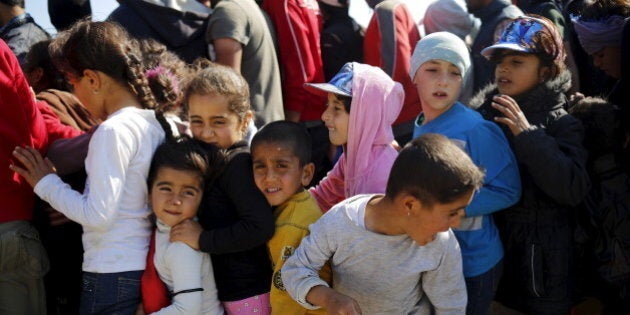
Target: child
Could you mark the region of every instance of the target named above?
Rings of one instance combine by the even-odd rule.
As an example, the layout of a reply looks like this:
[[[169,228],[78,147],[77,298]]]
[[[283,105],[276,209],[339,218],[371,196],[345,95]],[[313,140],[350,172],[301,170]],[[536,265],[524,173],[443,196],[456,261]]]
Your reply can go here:
[[[462,224],[453,229],[462,250],[463,268],[468,295],[467,314],[488,314],[501,275],[503,250],[499,234],[491,214],[497,211],[507,208],[517,202],[520,196],[520,181],[517,163],[506,139],[500,128],[491,122],[487,121],[478,113],[457,101],[470,65],[469,53],[465,44],[459,37],[447,32],[438,32],[425,36],[417,45],[411,59],[410,73],[423,106],[423,112],[417,119],[413,137],[428,133],[438,133],[447,136],[463,148],[475,164],[485,170],[484,184],[466,208]]]
[[[274,234],[274,219],[270,206],[261,192],[256,186],[252,172],[251,158],[247,143],[243,138],[253,114],[250,109],[248,86],[243,77],[230,68],[216,65],[201,70],[193,76],[184,89],[184,101],[187,106],[191,130],[194,137],[202,142],[215,145],[227,151],[227,161],[223,171],[213,183],[207,187],[199,211],[199,223],[188,219],[171,229],[171,241],[182,241],[194,248],[211,254],[219,298],[228,314],[270,314],[269,293],[271,282],[272,270],[265,244]]]
[[[328,97],[327,108],[321,117],[329,131],[329,137],[331,144],[343,147],[343,153],[333,168],[319,184],[309,190],[324,212],[328,211],[332,206],[346,198],[362,193],[384,193],[387,178],[397,152],[392,143],[394,139],[391,126],[396,119],[403,105],[404,95],[402,86],[393,80],[379,68],[354,62],[345,64],[336,76],[327,83],[306,84],[305,88],[314,93],[326,93]]]
[[[315,200],[304,188],[312,179],[314,172],[314,164],[310,162],[311,146],[311,139],[306,128],[297,123],[285,121],[277,121],[267,125],[255,135],[251,144],[254,178],[257,186],[263,193],[268,201],[274,209],[276,230],[274,236],[269,240],[268,245],[274,272],[270,296],[272,309],[272,314],[325,314],[325,310],[311,311],[304,308],[295,302],[287,293],[283,284],[280,271],[285,261],[299,245],[302,240],[309,232],[308,226],[316,221],[322,214]],[[326,281],[330,281],[330,271],[328,267],[321,275]]]
[[[486,119],[498,123],[509,140],[519,165],[523,190],[520,202],[495,216],[505,249],[504,272],[497,294],[497,299],[509,307],[531,314],[567,314],[571,305],[571,279],[570,274],[572,238],[571,220],[574,206],[581,202],[588,190],[589,180],[585,167],[587,155],[582,145],[583,129],[579,121],[567,114],[563,107],[567,102],[564,93],[570,86],[570,73],[565,70],[562,39],[552,22],[541,17],[525,16],[515,20],[508,25],[496,44],[483,50],[483,55],[495,63],[496,85],[491,85],[473,99],[472,103]]]
[[[156,217],[155,252],[153,261],[160,278],[166,284],[172,300],[171,305],[152,314],[169,314],[176,311],[183,314],[223,314],[223,309],[217,297],[217,292],[209,256],[193,249],[185,244],[177,242],[169,243],[169,235],[171,227],[184,220],[194,218],[201,200],[206,179],[220,167],[221,157],[217,149],[212,156],[207,156],[203,149],[187,137],[167,141],[158,147],[153,158],[147,181],[149,189],[150,204]]]
[[[311,234],[304,239],[298,249],[287,261],[282,270],[283,283],[293,298],[307,308],[325,307],[329,314],[431,314],[429,303],[437,314],[463,314],[466,307],[466,293],[459,247],[450,227],[459,225],[464,209],[469,203],[475,190],[482,185],[483,174],[463,151],[442,135],[426,134],[412,141],[401,151],[392,168],[385,195],[361,195],[350,198],[337,205],[311,226]],[[333,288],[317,276],[317,272],[329,259],[332,265]]]
[[[140,60],[140,54],[123,29],[113,23],[82,21],[60,34],[51,44],[51,54],[55,63],[73,86],[74,92],[92,115],[104,121],[94,133],[90,141],[85,166],[88,177],[83,194],[73,190],[53,174],[54,168],[31,148],[16,148],[14,155],[23,163],[23,167],[13,166],[34,188],[36,194],[70,219],[83,225],[84,260],[83,265],[83,285],[80,306],[80,314],[112,313],[133,314],[140,301],[139,281],[145,265],[151,227],[147,202],[146,178],[154,151],[164,138],[168,125],[161,114],[153,111],[155,101],[148,86]]]

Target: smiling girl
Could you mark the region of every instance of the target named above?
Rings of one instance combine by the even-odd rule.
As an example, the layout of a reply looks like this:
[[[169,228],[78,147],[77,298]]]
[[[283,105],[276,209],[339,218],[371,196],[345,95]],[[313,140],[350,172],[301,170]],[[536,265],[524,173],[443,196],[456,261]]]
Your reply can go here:
[[[309,190],[324,212],[328,211],[333,205],[349,197],[359,194],[384,192],[391,167],[398,153],[392,144],[394,139],[391,126],[396,119],[403,105],[404,93],[401,85],[393,80],[379,68],[354,62],[345,64],[339,72],[328,83],[304,84],[311,93],[327,94],[328,99],[327,108],[321,117],[329,131],[330,143],[343,147],[343,153],[333,168],[319,184]]]

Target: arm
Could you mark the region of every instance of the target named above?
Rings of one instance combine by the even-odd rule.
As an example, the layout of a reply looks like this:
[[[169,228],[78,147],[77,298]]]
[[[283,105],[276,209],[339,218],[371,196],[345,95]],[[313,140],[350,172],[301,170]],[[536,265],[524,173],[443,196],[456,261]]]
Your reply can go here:
[[[270,206],[263,195],[256,186],[253,177],[251,158],[249,154],[240,153],[232,158],[226,167],[225,172],[221,176],[219,184],[234,205],[239,218],[237,222],[227,227],[210,230],[204,230],[199,237],[199,246],[202,251],[215,254],[230,253],[246,250],[265,244],[274,234],[275,226],[273,214]]]
[[[119,200],[124,186],[129,165],[134,153],[133,148],[137,147],[132,137],[122,133],[120,128],[105,127],[101,126],[94,134],[90,143],[88,155],[86,159],[86,170],[88,174],[87,186],[90,191],[85,195],[73,190],[55,174],[50,174],[41,179],[35,186],[35,192],[55,209],[62,213],[72,220],[84,226],[89,226],[96,229],[107,229],[116,216]]]
[[[521,183],[518,166],[515,158],[502,130],[495,123],[484,121],[468,134],[468,144],[467,148],[471,158],[475,164],[485,170],[484,184],[475,195],[471,203],[466,209],[466,216],[471,217],[489,214],[500,210],[505,209],[514,204],[520,199],[521,187]]]
[[[202,281],[202,268],[203,254],[182,243],[178,242],[170,244],[165,254],[165,260],[168,270],[170,270],[173,282],[173,293],[194,289],[203,288]],[[195,292],[181,293],[174,296],[170,306],[164,308],[159,311],[151,314],[157,315],[196,314],[201,314],[203,301],[203,291],[197,291]]]
[[[344,167],[345,163],[345,154],[343,154],[333,168],[327,175],[327,176],[320,181],[318,185],[309,189],[309,193],[315,198],[322,212],[327,212],[332,206],[345,199]]]
[[[436,315],[455,314],[464,314],[466,310],[467,298],[466,287],[462,269],[462,260],[459,246],[455,237],[452,231],[449,230],[437,236],[441,238],[448,237],[444,245],[444,253],[439,266],[434,270],[425,272],[421,279],[421,287],[425,292],[431,303],[435,308]]]
[[[590,186],[590,181],[586,169],[587,151],[582,147],[583,131],[582,124],[570,115],[564,115],[545,130],[534,126],[514,138],[515,153],[521,162],[526,166],[529,173],[538,187],[542,189],[547,195],[559,203],[567,205],[576,205],[581,202]]]
[[[88,153],[89,143],[96,127],[83,134],[73,138],[55,140],[50,146],[46,156],[48,157],[55,166],[59,175],[64,175],[73,173],[84,169],[85,165],[85,160]]]
[[[213,40],[213,45],[215,50],[216,58],[216,62],[223,65],[230,67],[236,71],[240,73],[241,69],[242,49],[241,43],[233,39],[229,38],[221,38]]]

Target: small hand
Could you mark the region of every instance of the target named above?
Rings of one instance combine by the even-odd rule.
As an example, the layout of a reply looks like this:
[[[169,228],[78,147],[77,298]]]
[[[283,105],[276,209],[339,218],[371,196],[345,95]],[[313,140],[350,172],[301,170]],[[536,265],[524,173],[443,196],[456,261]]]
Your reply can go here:
[[[358,315],[362,314],[361,310],[357,302],[353,298],[336,292],[330,296],[326,308],[328,314],[343,315]]]
[[[498,95],[493,97],[492,106],[499,111],[505,116],[503,117],[495,117],[494,120],[505,125],[510,129],[514,136],[518,135],[522,132],[528,130],[531,126],[528,121],[524,114],[521,110],[519,106],[514,99],[509,96],[505,95]]]
[[[29,184],[34,187],[44,176],[56,172],[53,164],[46,158],[44,159],[38,151],[31,147],[16,147],[13,152],[13,156],[22,163],[22,167],[12,164],[8,167],[12,170],[24,177]]]
[[[170,241],[173,242],[179,241],[185,243],[192,248],[199,251],[199,238],[204,229],[201,226],[198,222],[188,219],[176,225],[171,228],[170,237]]]

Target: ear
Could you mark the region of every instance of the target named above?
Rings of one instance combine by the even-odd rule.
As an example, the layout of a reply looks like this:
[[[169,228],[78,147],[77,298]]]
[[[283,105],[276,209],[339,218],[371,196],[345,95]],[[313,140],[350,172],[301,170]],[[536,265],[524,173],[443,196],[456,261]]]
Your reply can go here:
[[[38,82],[39,83],[43,76],[44,72],[42,68],[40,67],[36,67],[38,68],[33,69],[30,73],[26,74],[26,76],[31,86],[35,86]]]
[[[249,109],[246,113],[244,118],[242,122],[241,123],[241,131],[244,137],[246,135],[248,127],[250,123],[254,123],[253,120],[254,115],[252,111],[250,110]]]
[[[302,171],[301,180],[302,186],[307,186],[311,181],[314,175],[315,170],[315,166],[314,163],[307,163],[306,165],[302,167]]]
[[[93,91],[99,91],[102,87],[103,82],[101,77],[100,76],[98,71],[90,70],[91,69],[87,69],[83,71],[83,76],[87,78],[85,79],[88,80],[90,87]]]
[[[551,70],[548,66],[544,66],[539,69],[539,83],[543,83],[547,81],[550,78],[551,74]]]
[[[400,204],[404,210],[404,214],[407,216],[415,216],[421,209],[422,211],[422,204],[419,199],[418,199],[414,196],[410,194],[404,193],[405,194],[400,196]]]

